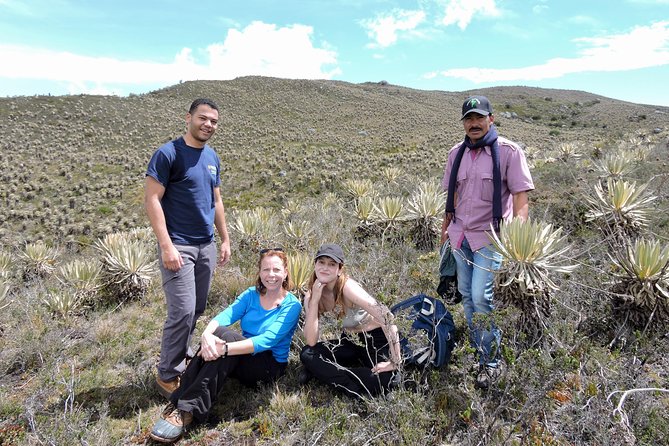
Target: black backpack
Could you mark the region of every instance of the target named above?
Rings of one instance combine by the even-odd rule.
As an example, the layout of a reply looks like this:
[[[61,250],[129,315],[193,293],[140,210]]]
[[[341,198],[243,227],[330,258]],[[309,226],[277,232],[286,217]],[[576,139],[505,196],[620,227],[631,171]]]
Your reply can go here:
[[[435,367],[440,367],[449,363],[455,340],[455,327],[452,316],[441,300],[424,294],[420,294],[409,298],[392,306],[389,310],[396,316],[396,322],[404,338],[401,342],[403,355],[406,364],[424,367],[431,365]],[[408,332],[401,320],[409,320],[411,324]]]

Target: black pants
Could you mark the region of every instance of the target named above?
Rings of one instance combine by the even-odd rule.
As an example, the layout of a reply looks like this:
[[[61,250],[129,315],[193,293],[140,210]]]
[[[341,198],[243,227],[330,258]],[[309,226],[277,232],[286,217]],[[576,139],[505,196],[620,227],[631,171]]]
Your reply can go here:
[[[388,360],[389,352],[387,340],[381,327],[371,331],[354,334],[343,333],[340,340],[319,342],[314,346],[305,346],[302,350],[300,358],[305,368],[315,377],[322,382],[331,386],[345,394],[358,398],[376,395],[388,389],[393,376],[393,372],[373,373],[371,369],[376,363]],[[351,337],[357,335],[359,341],[354,343]]]
[[[181,383],[179,387],[172,395],[170,400],[177,408],[191,413],[200,421],[205,419],[208,412],[216,400],[227,377],[234,377],[247,387],[254,387],[260,382],[267,383],[275,380],[285,372],[287,363],[276,362],[270,350],[252,355],[253,354],[229,356],[212,361],[204,361],[201,356],[195,356],[186,369],[181,378]],[[213,334],[229,343],[246,339],[242,335],[226,327],[220,327]]]

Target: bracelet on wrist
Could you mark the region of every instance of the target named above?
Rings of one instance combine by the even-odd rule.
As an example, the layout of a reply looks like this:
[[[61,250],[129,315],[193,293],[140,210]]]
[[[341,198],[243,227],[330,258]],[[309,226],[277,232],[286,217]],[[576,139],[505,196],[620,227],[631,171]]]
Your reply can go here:
[[[228,349],[229,349],[227,341],[224,345],[225,349],[224,347],[224,352],[222,356],[223,357],[227,357],[228,353]]]

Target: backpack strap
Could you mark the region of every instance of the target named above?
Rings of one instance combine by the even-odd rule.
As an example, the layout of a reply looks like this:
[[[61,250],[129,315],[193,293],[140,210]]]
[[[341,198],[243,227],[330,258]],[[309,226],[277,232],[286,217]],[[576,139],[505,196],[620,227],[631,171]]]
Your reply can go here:
[[[390,309],[391,313],[395,314],[400,311],[412,307],[416,304],[423,301],[427,296],[423,294],[419,294],[406,299],[394,305]]]

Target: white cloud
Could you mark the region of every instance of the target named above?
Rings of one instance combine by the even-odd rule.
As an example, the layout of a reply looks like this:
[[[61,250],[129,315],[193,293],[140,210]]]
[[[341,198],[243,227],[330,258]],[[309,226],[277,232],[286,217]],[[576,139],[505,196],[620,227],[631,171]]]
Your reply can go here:
[[[360,22],[363,27],[367,29],[367,34],[375,43],[368,45],[373,48],[382,47],[387,47],[397,42],[399,33],[412,33],[421,23],[425,21],[426,16],[425,12],[421,10],[413,11],[396,9],[384,15],[379,15],[373,19],[364,20]]]
[[[477,83],[527,80],[534,81],[553,78],[558,78],[571,73],[625,71],[658,66],[669,64],[669,21],[663,21],[647,26],[638,26],[628,33],[598,37],[579,38],[574,40],[577,44],[582,44],[586,47],[580,51],[580,57],[574,58],[554,58],[540,65],[507,69],[481,68],[461,68],[442,71],[440,76],[465,79]]]
[[[80,88],[86,91],[109,91],[108,83],[118,88],[120,84],[133,85],[155,84],[168,85],[187,80],[208,79],[226,80],[245,75],[260,75],[289,78],[331,78],[340,73],[337,63],[337,52],[331,49],[315,47],[312,41],[313,30],[310,26],[296,25],[278,28],[274,25],[255,21],[242,30],[230,29],[223,44],[212,44],[203,50],[195,51],[184,47],[169,64],[146,61],[132,61],[82,55],[39,48],[0,44],[0,60],[9,61],[0,65],[0,78],[49,80],[70,83],[71,93]]]
[[[226,73],[227,78],[250,74],[295,78],[330,78],[341,71],[336,67],[324,72],[324,66],[331,66],[337,64],[336,54],[333,50],[314,47],[311,40],[313,30],[310,26],[298,25],[281,28],[260,22],[254,22],[241,31],[233,29],[229,31],[224,43],[210,45],[207,49],[210,62],[208,69],[212,74],[217,72]]]
[[[474,15],[481,14],[482,16],[497,17],[501,15],[495,0],[450,0],[446,6],[445,14],[441,24],[447,26],[455,24],[462,30],[466,28],[472,20]]]

